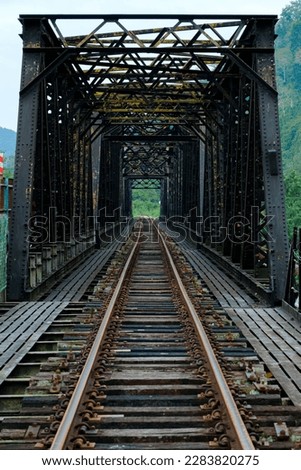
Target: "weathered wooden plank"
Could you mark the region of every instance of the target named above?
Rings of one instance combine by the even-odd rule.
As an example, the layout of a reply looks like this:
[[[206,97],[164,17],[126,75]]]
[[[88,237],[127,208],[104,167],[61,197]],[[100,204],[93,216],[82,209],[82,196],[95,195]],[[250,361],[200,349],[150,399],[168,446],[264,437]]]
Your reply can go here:
[[[301,344],[301,324],[289,313],[283,309],[279,307],[278,308],[270,309],[265,309],[271,316],[275,311],[277,315],[273,315],[282,329],[290,335],[293,335]]]
[[[201,413],[197,416],[179,416],[175,414],[174,416],[153,416],[151,417],[146,415],[140,416],[129,416],[114,414],[111,415],[107,414],[100,414],[101,424],[104,425],[116,425],[116,423],[119,427],[133,427],[133,425],[144,426],[148,428],[151,427],[157,427],[166,426],[170,427],[172,422],[172,426],[177,426],[181,425],[183,427],[193,426],[203,427],[208,426],[208,420],[203,419],[205,413]]]
[[[19,319],[28,308],[28,302],[22,302],[7,311],[5,315],[1,316],[0,321],[0,333],[1,333],[6,330],[8,326],[15,322],[19,322]]]
[[[290,336],[283,339],[283,334],[281,329],[277,328],[277,324],[271,317],[266,315],[265,309],[259,308],[254,309],[247,309],[245,310],[248,316],[252,318],[252,326],[255,321],[259,326],[258,330],[253,327],[253,332],[257,331],[257,335],[267,348],[272,355],[277,358],[279,364],[290,377],[292,381],[296,384],[301,392],[301,377],[300,370],[294,365],[301,363],[301,356],[296,351],[296,346],[300,344],[295,340],[294,336]],[[248,320],[248,324],[250,325],[250,320]]]
[[[9,337],[9,341],[12,345],[21,335],[23,337],[34,332],[35,331],[36,323],[39,325],[41,315],[46,321],[48,317],[47,310],[50,309],[50,313],[56,306],[56,304],[53,304],[41,302],[29,302],[26,308],[23,309],[22,314],[18,317],[18,321],[16,321],[12,324],[8,321],[6,321],[7,327],[4,332],[0,336],[1,343],[0,348],[0,354],[7,349],[9,343],[6,341]]]
[[[37,307],[34,327],[28,330],[26,321],[20,326],[23,330],[21,335],[21,339],[17,342],[13,342],[9,336],[2,345],[3,348],[9,350],[10,357],[4,353],[0,357],[0,367],[2,367],[0,371],[0,384],[4,381],[18,363],[30,350],[43,333],[45,332],[52,322],[68,304],[68,302],[37,302],[35,307]],[[24,314],[26,317],[26,312]]]
[[[182,252],[186,258],[196,270],[223,307],[247,307],[253,304],[254,301],[247,293],[237,286],[235,282],[231,280],[228,276],[221,271],[217,271],[216,267],[205,255],[198,251],[189,249],[189,245],[186,243],[184,247],[187,250]]]
[[[98,250],[95,252],[84,262],[55,288],[52,291],[46,298],[47,301],[53,300],[60,301],[79,301],[91,283],[103,268],[114,252],[122,242],[120,241],[114,241],[109,246],[102,250]]]
[[[99,439],[108,440],[113,438],[122,439],[130,439],[136,441],[142,438],[151,439],[155,438],[162,439],[170,438],[175,439],[179,438],[186,440],[191,440],[191,438],[203,438],[207,439],[216,437],[216,434],[213,429],[184,427],[182,428],[172,427],[172,423],[170,428],[161,428],[155,429],[149,428],[145,429],[141,428],[133,429],[107,429],[103,430],[99,429],[95,432],[91,433],[91,438],[93,435],[93,439]],[[85,434],[88,438],[90,435],[89,431]]]
[[[126,393],[126,394],[137,395],[156,394],[163,395],[167,394],[174,395],[179,395],[184,392],[187,394],[197,394],[200,392],[200,388],[201,384],[162,384],[157,385],[153,384],[147,384],[145,383],[141,385],[137,384],[127,385],[123,384],[119,386],[117,385],[108,385],[106,389],[106,394],[112,393],[114,395]],[[155,378],[154,376],[154,384],[155,382]]]
[[[226,310],[232,319],[241,330],[244,335],[248,340],[258,354],[266,364],[269,369],[295,405],[300,406],[301,404],[301,394],[299,389],[292,382],[290,377],[281,366],[269,349],[269,343],[268,338],[266,338],[263,330],[257,326],[255,321],[252,318],[252,309],[235,309],[227,308]]]
[[[104,415],[123,414],[127,416],[148,416],[152,415],[157,416],[174,416],[176,411],[176,415],[179,416],[185,415],[193,416],[197,415],[198,416],[203,414],[201,408],[189,405],[188,406],[182,405],[177,405],[177,407],[167,405],[163,406],[158,405],[156,406],[140,406],[138,405],[134,407],[123,404],[121,405],[115,405],[113,406],[107,405],[101,410],[101,414]]]
[[[156,324],[160,325],[161,323],[166,324],[170,324],[173,326],[178,325],[180,328],[180,324],[177,320],[177,319],[176,315],[172,316],[168,315],[163,315],[152,317],[148,317],[136,315],[127,315],[124,321],[126,325],[132,324],[133,329],[133,325],[137,324],[138,325],[142,324],[146,329],[147,325],[150,325]]]
[[[115,362],[116,364],[120,363],[141,364],[145,366],[147,364],[161,363],[172,364],[176,365],[180,363],[185,363],[189,364],[192,360],[184,354],[181,358],[180,356],[174,357],[170,357],[166,356],[162,357],[158,356],[154,357],[155,356],[143,357],[120,357],[116,358]]]

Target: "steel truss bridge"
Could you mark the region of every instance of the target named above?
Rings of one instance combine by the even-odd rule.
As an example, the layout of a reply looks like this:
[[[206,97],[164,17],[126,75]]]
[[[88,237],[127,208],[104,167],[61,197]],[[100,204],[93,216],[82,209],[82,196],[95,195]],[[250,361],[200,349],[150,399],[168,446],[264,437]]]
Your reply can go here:
[[[118,226],[131,217],[131,191],[138,187],[155,187],[161,190],[161,219],[191,235],[197,246],[246,284],[276,303],[283,298],[289,253],[286,228],[274,56],[275,16],[207,15],[21,15],[23,51],[14,190],[8,265],[8,300],[34,299],[47,283],[100,245],[107,224]]]

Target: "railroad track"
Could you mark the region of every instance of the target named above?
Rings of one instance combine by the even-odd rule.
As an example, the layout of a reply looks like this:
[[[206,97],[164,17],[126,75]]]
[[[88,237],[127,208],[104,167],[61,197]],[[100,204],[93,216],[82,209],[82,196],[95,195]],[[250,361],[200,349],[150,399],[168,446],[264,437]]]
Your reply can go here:
[[[299,407],[294,407],[237,328],[202,282],[197,278],[174,244],[165,236],[159,234],[154,225],[145,220],[136,227],[133,238],[125,245],[121,258],[125,263],[124,269],[116,262],[109,270],[109,275],[99,280],[86,302],[70,304],[63,309],[52,338],[55,351],[50,355],[48,341],[46,349],[47,358],[37,357],[35,369],[28,372],[26,391],[13,395],[10,391],[13,383],[23,383],[17,376],[23,376],[18,367],[11,378],[4,381],[0,392],[6,401],[1,411],[0,448],[81,449],[275,449],[298,448],[301,437],[301,413]],[[39,341],[39,349],[47,342]]]

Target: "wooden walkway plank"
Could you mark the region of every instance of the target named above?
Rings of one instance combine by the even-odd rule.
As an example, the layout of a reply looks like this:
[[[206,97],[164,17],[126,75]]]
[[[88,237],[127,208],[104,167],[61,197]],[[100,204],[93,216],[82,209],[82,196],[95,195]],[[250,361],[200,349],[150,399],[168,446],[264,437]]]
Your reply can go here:
[[[35,324],[40,324],[40,317],[46,309],[52,308],[49,304],[45,304],[44,302],[28,302],[27,308],[22,309],[22,315],[19,316],[17,320],[11,323],[10,320],[1,325],[6,328],[3,331],[0,335],[0,339],[1,343],[0,348],[0,353],[7,348],[7,338],[13,344],[17,341],[20,336],[24,337],[30,333],[30,331],[34,331]]]
[[[102,263],[103,253],[95,252],[82,264],[80,266],[55,288],[52,291],[45,299],[46,301],[57,300],[72,300],[77,301],[72,297],[75,297],[78,292],[82,287],[83,283],[85,283],[90,277],[91,270],[91,266],[96,265],[96,271],[102,267]]]
[[[257,320],[262,332],[271,340],[270,349],[271,352],[277,351],[279,349],[287,355],[291,360],[297,364],[300,363],[301,365],[301,356],[297,352],[297,347],[300,347],[301,343],[293,335],[289,335],[276,323],[275,318],[275,311],[273,317],[269,313],[275,309],[270,308],[268,313],[267,309],[257,308],[251,310],[248,315],[252,315],[253,321]]]
[[[18,319],[22,316],[24,311],[28,308],[28,302],[20,302],[15,306],[9,309],[5,314],[1,315],[0,320],[0,333],[4,331],[6,329],[8,320],[11,324],[12,323],[19,320]]]
[[[216,277],[211,274],[209,269],[207,270],[201,265],[194,260],[189,257],[186,258],[189,262],[195,269],[199,274],[202,279],[206,284],[208,288],[216,298],[222,307],[228,307],[230,306],[235,307],[239,307],[239,305],[228,292],[226,289],[221,289],[221,287],[216,281]]]
[[[56,317],[68,306],[69,302],[29,302],[30,307],[26,312],[26,308],[20,320],[20,327],[23,327],[23,331],[20,337],[17,341],[14,342],[10,334],[1,345],[4,352],[0,357],[0,384],[3,382],[15,367],[17,362],[21,360],[51,324]],[[27,321],[29,320],[32,313],[33,303],[36,307],[36,318],[31,328],[27,328]]]
[[[218,272],[215,265],[203,254],[199,251],[190,249],[192,248],[187,242],[186,251],[182,252],[191,265],[193,265],[197,272],[199,272],[206,283],[210,281],[211,286],[207,285],[210,290],[214,287],[214,294],[217,298],[223,307],[227,306],[232,308],[239,307],[244,308],[254,304],[254,300],[249,295],[236,285],[236,283],[229,278],[226,274],[221,271]]]
[[[48,301],[54,300],[59,301],[79,301],[93,280],[102,269],[118,247],[121,242],[117,241],[111,243],[109,247],[101,250],[97,250],[74,271],[54,289],[52,291],[44,300]]]
[[[274,309],[277,313],[277,320],[279,324],[286,331],[291,335],[292,335],[296,338],[301,342],[301,323],[297,320],[291,316],[291,314],[287,312],[287,311],[280,307],[277,307]]]
[[[264,327],[261,321],[261,327],[257,325],[255,320],[252,319],[252,313],[254,316],[254,309],[237,309],[227,308],[226,311],[234,322],[241,330],[243,334],[250,343],[257,353],[265,363],[275,378],[281,385],[289,397],[295,405],[301,406],[301,376],[300,372],[295,366],[280,350],[275,349],[275,343],[271,340],[269,336],[265,334]]]

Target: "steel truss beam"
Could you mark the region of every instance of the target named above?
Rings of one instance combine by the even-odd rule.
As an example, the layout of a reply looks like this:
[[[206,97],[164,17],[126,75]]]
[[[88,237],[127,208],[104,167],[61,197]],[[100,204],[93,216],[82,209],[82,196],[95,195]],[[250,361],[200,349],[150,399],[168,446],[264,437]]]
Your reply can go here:
[[[41,285],[48,282],[53,275],[64,270],[65,266],[88,250],[95,242],[93,214],[94,215],[92,187],[93,183],[92,176],[95,172],[92,167],[91,148],[91,125],[83,93],[78,88],[78,80],[72,76],[66,64],[59,63],[57,68],[41,80],[37,80],[33,86],[27,87],[52,62],[53,56],[41,55],[39,51],[35,54],[23,52],[23,56],[21,90],[26,89],[26,93],[20,94],[18,131],[16,155],[14,201],[12,220],[12,229],[10,233],[8,297],[12,299],[30,298],[33,292],[38,292]],[[23,41],[25,45],[29,44],[39,46],[51,43],[56,38],[50,34],[46,35],[43,26],[39,20],[26,20],[24,24]],[[79,107],[79,101],[85,103]]]
[[[158,136],[150,135],[139,135],[141,136],[133,135],[106,135],[104,139],[108,141],[125,142],[138,142],[136,143],[143,142],[141,143],[148,142],[163,142],[167,143],[178,142],[190,141],[197,140],[196,136],[186,135],[177,135],[173,136],[167,135],[156,135]]]
[[[283,273],[286,269],[288,254],[286,234],[276,89],[274,75],[274,26],[278,17],[267,15],[20,15],[23,28],[23,58],[17,145],[15,191],[9,259],[9,298],[20,300],[94,242],[95,224],[102,232],[108,218],[117,224],[121,214],[130,215],[130,181],[160,179],[162,199],[161,204],[164,216],[182,219],[203,241],[203,245],[234,263],[238,269],[263,282],[277,300],[283,297]],[[78,21],[86,21],[87,31],[82,35],[66,33],[71,23],[76,25]],[[64,253],[66,237],[71,236],[69,255]]]
[[[148,179],[141,179],[135,178],[131,180],[130,181],[130,185],[131,189],[161,189],[162,180],[160,179],[152,179],[154,178]]]
[[[228,80],[228,88],[236,107],[230,106],[227,100],[223,100],[223,105],[217,107],[212,100],[210,114],[216,118],[210,122],[207,118],[207,129],[205,169],[204,226],[203,232],[205,244],[230,259],[234,266],[239,266],[242,272],[251,273],[256,282],[267,283],[266,293],[278,300],[283,298],[288,260],[288,249],[281,158],[277,95],[275,91],[275,71],[273,54],[246,54],[241,57],[248,69],[252,67],[256,73],[269,87],[256,80],[248,73],[242,75],[240,79]],[[250,26],[246,38],[252,43],[269,47],[273,46],[274,36],[273,24],[268,21],[259,21]],[[235,61],[231,69],[239,67],[239,63]],[[221,125],[223,129],[219,131]]]

